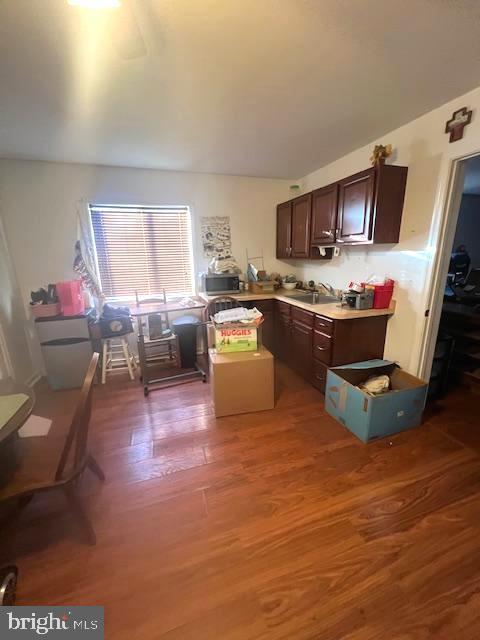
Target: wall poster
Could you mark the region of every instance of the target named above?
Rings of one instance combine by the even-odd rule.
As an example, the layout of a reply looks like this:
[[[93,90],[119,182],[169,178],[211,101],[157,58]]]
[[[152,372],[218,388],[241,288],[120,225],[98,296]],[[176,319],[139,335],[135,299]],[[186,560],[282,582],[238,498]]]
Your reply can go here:
[[[226,258],[231,256],[231,239],[230,220],[229,216],[211,216],[207,217],[201,217],[201,227],[202,241],[204,257],[211,258],[213,257]]]

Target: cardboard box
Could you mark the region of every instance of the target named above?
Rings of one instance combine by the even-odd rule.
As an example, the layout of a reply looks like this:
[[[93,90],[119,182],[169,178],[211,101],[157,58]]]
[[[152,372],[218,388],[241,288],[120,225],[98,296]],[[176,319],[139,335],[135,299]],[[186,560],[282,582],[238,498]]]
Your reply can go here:
[[[257,326],[237,323],[235,324],[226,324],[220,325],[215,325],[215,345],[218,353],[228,353],[250,351],[256,351],[258,346],[257,339]]]
[[[216,336],[215,327],[213,323],[208,323],[206,326],[207,341],[208,349],[216,347]],[[263,344],[262,339],[262,323],[257,328],[257,351],[261,346]]]
[[[325,407],[328,413],[338,420],[364,442],[394,434],[420,425],[425,404],[428,386],[426,382],[405,372],[393,362],[382,360],[371,360],[330,368],[327,375],[325,399]],[[356,386],[366,381],[370,376],[386,374],[390,376],[392,391],[373,397]]]
[[[274,409],[274,360],[272,354],[262,346],[258,351],[252,352],[230,353],[219,353],[214,349],[209,349],[210,381],[215,414],[217,417]]]

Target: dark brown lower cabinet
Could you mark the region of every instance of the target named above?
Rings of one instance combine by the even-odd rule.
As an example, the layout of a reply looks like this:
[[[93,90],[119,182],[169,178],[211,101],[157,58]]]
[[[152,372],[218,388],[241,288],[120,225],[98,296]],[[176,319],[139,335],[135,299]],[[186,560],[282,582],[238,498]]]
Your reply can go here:
[[[275,338],[274,334],[275,330],[274,321],[274,300],[269,300],[256,305],[259,311],[261,311],[264,317],[261,327],[262,342],[263,346],[271,352],[274,353],[274,348]]]
[[[325,393],[327,372],[328,372],[328,367],[324,364],[314,359],[312,362],[312,374],[310,380],[311,384],[323,393]]]
[[[284,302],[271,300],[252,303],[266,316],[263,325],[267,327],[263,340],[266,347],[280,360],[292,368],[323,393],[325,392],[327,372],[329,367],[383,357],[388,316],[377,316],[336,320],[297,307]],[[270,306],[263,304],[269,302]],[[265,341],[265,337],[271,346]]]
[[[274,353],[274,315],[273,311],[271,312],[264,312],[264,321],[262,325],[262,343],[270,352]]]
[[[312,328],[297,322],[293,320],[291,324],[291,365],[294,370],[305,378],[309,380],[311,376],[312,358]]]
[[[274,320],[275,326],[275,347],[274,354],[277,358],[291,366],[292,350],[291,323],[290,315],[283,314],[276,311]]]
[[[319,361],[325,364],[330,364],[332,359],[332,337],[314,328],[313,335],[313,357]]]
[[[264,347],[274,354],[275,344],[274,308],[274,300],[268,300],[248,301],[241,304],[247,308],[251,308],[255,307],[264,315],[264,320],[261,326],[261,340]]]
[[[388,316],[373,316],[368,317],[334,321],[332,332],[332,346],[330,366],[334,366],[378,358],[383,358]]]

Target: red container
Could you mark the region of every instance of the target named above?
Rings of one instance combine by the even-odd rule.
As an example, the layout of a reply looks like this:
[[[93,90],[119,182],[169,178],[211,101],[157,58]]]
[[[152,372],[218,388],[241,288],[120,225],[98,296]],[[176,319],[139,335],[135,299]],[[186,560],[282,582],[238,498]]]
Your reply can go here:
[[[377,284],[374,285],[374,301],[373,308],[381,309],[389,307],[392,298],[394,287],[394,281],[388,278],[383,285]]]
[[[85,307],[82,291],[81,280],[73,280],[56,283],[56,290],[62,309],[63,316],[74,316],[84,313]]]

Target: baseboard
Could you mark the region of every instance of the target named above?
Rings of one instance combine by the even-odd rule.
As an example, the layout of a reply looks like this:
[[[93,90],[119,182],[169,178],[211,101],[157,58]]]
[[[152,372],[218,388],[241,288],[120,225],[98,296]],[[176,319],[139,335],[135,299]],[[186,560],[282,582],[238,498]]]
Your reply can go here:
[[[25,382],[26,386],[32,387],[40,380],[42,376],[42,372],[36,372],[30,376]]]

